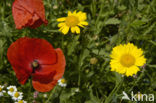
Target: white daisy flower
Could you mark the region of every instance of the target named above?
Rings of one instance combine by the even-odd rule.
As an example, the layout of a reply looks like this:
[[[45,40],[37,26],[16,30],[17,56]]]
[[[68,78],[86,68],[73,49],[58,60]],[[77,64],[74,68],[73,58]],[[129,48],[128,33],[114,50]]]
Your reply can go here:
[[[2,94],[6,92],[7,91],[3,90],[4,86],[0,85],[0,97],[4,95]]]
[[[66,87],[67,85],[66,80],[64,78],[60,78],[62,79],[58,80],[58,85],[60,85],[62,87]]]
[[[9,86],[8,88],[7,86],[8,92],[8,93],[11,97],[13,94],[13,93],[17,91],[17,90],[16,86]]]
[[[21,100],[17,100],[19,101],[14,103],[27,103],[27,101]]]
[[[47,98],[48,95],[47,94],[43,94],[43,97],[46,98]]]
[[[17,92],[17,91],[13,93],[12,98],[12,99],[16,101],[17,100],[21,100],[23,97],[22,93],[23,94],[22,92]]]

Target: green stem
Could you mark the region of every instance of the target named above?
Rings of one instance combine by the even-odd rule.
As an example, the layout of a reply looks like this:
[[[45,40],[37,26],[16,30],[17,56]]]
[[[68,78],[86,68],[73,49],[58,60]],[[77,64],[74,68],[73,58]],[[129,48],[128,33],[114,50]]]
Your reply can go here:
[[[57,30],[46,30],[47,32],[58,33],[60,32]]]
[[[56,87],[54,87],[54,88],[51,92],[49,97],[45,103],[49,103],[49,101],[52,97],[56,90]]]
[[[123,83],[124,78],[122,78],[120,82],[116,84],[115,88],[114,88],[107,98],[106,97],[105,103],[111,103],[113,96],[113,95],[117,93],[117,92],[120,88]]]
[[[78,78],[78,86],[80,86],[81,78],[81,72],[80,67],[82,66],[80,66],[82,61],[80,60],[82,59],[79,59],[78,68],[79,75]],[[81,56],[80,55],[80,57],[81,57]]]
[[[61,44],[63,51],[64,49],[64,35],[62,35],[61,42],[62,40]]]
[[[31,87],[32,83],[32,76],[29,80],[30,88],[29,86],[28,94],[31,94],[32,86]],[[32,99],[33,98],[28,98],[28,101],[31,101]]]
[[[132,87],[129,89],[129,93],[130,92],[133,90],[134,86],[136,86],[140,80],[144,75],[144,73],[145,69],[143,69],[142,73],[140,75],[134,83]]]

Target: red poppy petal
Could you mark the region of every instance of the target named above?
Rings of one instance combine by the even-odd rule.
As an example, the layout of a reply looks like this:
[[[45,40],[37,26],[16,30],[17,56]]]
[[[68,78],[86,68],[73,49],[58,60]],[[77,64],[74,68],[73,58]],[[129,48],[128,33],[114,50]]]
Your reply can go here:
[[[47,84],[51,82],[52,81],[54,76],[56,72],[54,71],[55,72],[43,73],[45,74],[40,73],[36,74],[32,74],[33,80],[34,81],[38,81],[43,84]]]
[[[54,81],[53,78],[56,72],[55,71],[53,72],[48,73],[50,72],[48,72],[43,74],[43,73],[32,74],[33,80],[32,78],[32,82],[34,89],[40,92],[48,92],[49,91],[56,85],[57,81]]]
[[[55,64],[56,62],[56,53],[51,44],[45,40],[44,39],[40,39],[24,37],[25,38],[21,38],[17,40],[15,41],[17,42],[12,43],[10,47],[9,46],[7,54],[8,58],[8,59],[13,67],[18,68],[27,68],[30,72],[31,70],[31,65],[30,63],[34,60],[38,60],[39,63],[44,64]]]
[[[36,74],[41,73],[42,73],[42,74],[56,71],[56,74],[58,75],[62,75],[60,76],[58,76],[59,79],[60,77],[61,78],[63,74],[64,72],[66,63],[64,55],[61,49],[59,48],[55,49],[55,50],[57,54],[57,62],[56,63],[52,65],[42,64],[41,67],[42,69],[38,71],[36,71]],[[55,75],[54,77],[57,79],[57,75],[56,77]]]
[[[57,61],[57,56],[56,52],[50,43],[43,39],[32,39],[28,42],[33,42],[31,43],[30,44],[31,49],[32,47],[33,53],[34,58],[39,62],[39,64],[43,65],[42,64],[48,65],[55,64]],[[32,52],[31,50],[28,52]],[[35,45],[32,45],[33,44]]]
[[[56,53],[51,44],[47,42],[47,41],[43,39],[38,39],[25,37],[17,40],[13,43],[12,43],[8,49],[7,54],[8,59],[12,66],[13,68],[14,66],[14,71],[15,71],[19,81],[23,84],[24,83],[24,79],[23,79],[22,75],[26,75],[23,73],[27,73],[25,74],[29,75],[33,72],[31,64],[34,60],[38,60],[39,63],[44,64],[55,64],[57,62]]]
[[[21,84],[25,84],[25,83],[29,77],[30,76],[29,73],[24,72],[26,71],[20,70],[20,71],[13,67],[14,72],[15,70],[16,76],[17,78],[20,83]]]
[[[32,54],[28,52],[29,51],[23,48],[27,47],[26,39],[22,38],[20,40],[19,38],[16,42],[12,43],[8,49],[7,54],[8,59],[12,66],[13,68],[14,66],[15,70],[16,73],[22,71],[22,70],[27,72],[27,73],[31,74],[32,70],[30,65],[30,61],[34,60],[33,59]]]
[[[41,64],[45,64],[47,65],[54,64],[58,61],[56,61],[57,57],[56,52],[50,43],[43,39],[36,38],[32,38],[24,37],[25,38],[20,38],[19,40],[21,43],[20,47],[22,48],[19,50],[24,52],[23,58],[24,57],[30,57],[34,58],[31,60],[35,60],[34,59],[38,61],[40,65]],[[23,47],[23,45],[24,44],[27,46]],[[33,61],[28,61],[31,62]]]
[[[21,29],[26,26],[26,25],[30,20],[31,22],[32,17],[33,17],[31,13],[29,12],[27,12],[27,10],[20,6],[19,2],[17,0],[13,3],[12,10],[13,16],[15,24],[16,24],[16,28],[19,29]]]
[[[33,77],[32,83],[35,90],[39,91],[40,92],[48,92],[49,91],[56,85],[57,81],[53,80],[54,74],[55,76],[55,70],[54,72],[48,73],[44,73],[44,75],[42,74],[36,74],[32,75]]]
[[[30,3],[36,14],[40,16],[39,17],[43,20],[46,25],[47,23],[47,21],[45,17],[45,9],[43,3],[43,1],[41,0],[27,0],[28,2],[29,3]]]
[[[47,24],[48,22],[45,18],[45,13],[44,6],[42,0],[15,0],[13,4],[12,9],[13,16],[16,26],[17,29],[23,29],[21,28],[26,27],[28,26],[32,28],[34,28],[39,27],[42,23]]]
[[[38,81],[32,81],[32,82],[34,89],[40,92],[47,92],[54,88],[54,87],[57,83],[57,81],[55,80],[53,81],[52,81],[46,84],[41,83]]]
[[[53,79],[56,80],[60,80],[58,79],[62,78],[63,74],[64,74],[65,68],[66,63],[64,55],[61,49],[59,48],[56,49],[56,50],[58,58],[58,63],[54,65],[52,65],[52,68],[55,68],[56,72],[56,76],[55,74]]]
[[[45,79],[43,79],[42,80],[38,78],[36,78],[35,81],[33,77],[33,82],[32,83],[33,83],[33,87],[34,87],[34,89],[36,89],[37,91],[40,91],[40,92],[47,92],[47,91],[50,91],[51,89],[53,89],[54,86],[57,84],[57,82],[63,75],[64,74],[65,66],[66,64],[64,55],[61,49],[58,48],[58,49],[56,49],[57,57],[59,59],[57,60],[58,62],[56,64],[53,65],[42,65],[42,67],[43,68],[42,71],[36,73],[34,73],[34,75],[33,75],[35,77],[35,76],[38,77],[38,73],[40,73],[43,74],[43,78],[45,78]],[[54,75],[52,76],[52,79],[50,79],[51,77],[49,78],[46,76],[46,74],[50,72],[50,73],[53,73]],[[48,83],[44,83],[42,82],[43,80],[48,81],[50,80],[51,82]],[[46,79],[45,77],[47,77]],[[45,77],[44,76],[45,75]],[[55,73],[55,74],[54,73]]]

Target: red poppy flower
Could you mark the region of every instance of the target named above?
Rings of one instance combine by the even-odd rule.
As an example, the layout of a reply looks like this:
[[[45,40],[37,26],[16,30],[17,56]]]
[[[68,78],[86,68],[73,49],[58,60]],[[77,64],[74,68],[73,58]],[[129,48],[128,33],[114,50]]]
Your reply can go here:
[[[12,66],[18,80],[21,84],[25,84],[25,83],[29,77],[30,76],[32,76],[32,84],[35,90],[42,92],[46,92],[51,90],[57,83],[58,80],[63,76],[65,68],[65,58],[63,53],[61,49],[60,48],[54,49],[50,43],[49,43],[45,40],[41,39],[24,37],[19,39],[13,43],[11,45],[8,49],[7,54],[8,59]]]
[[[12,11],[15,24],[16,24],[16,28],[18,29],[22,29],[24,27],[29,27],[34,28],[38,27],[42,24],[45,23],[43,24],[47,24],[48,22],[45,18],[45,11],[44,6],[42,0],[15,0],[12,7]]]

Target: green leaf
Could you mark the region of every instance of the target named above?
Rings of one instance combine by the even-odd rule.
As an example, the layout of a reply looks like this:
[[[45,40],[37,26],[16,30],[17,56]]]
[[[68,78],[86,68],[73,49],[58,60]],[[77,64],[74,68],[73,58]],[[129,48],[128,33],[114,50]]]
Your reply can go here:
[[[84,62],[83,62],[86,57],[89,56],[90,51],[87,49],[85,49],[80,57],[80,68],[82,66]]]
[[[122,5],[117,8],[121,11],[122,11],[126,9],[126,6]]]
[[[151,40],[149,42],[153,44],[155,46],[156,46],[156,42]]]
[[[92,52],[97,55],[98,55],[99,51],[98,49],[93,49]]]
[[[60,96],[60,103],[67,103],[68,100],[69,102],[70,96],[71,98],[74,94],[75,95],[77,88],[70,88],[72,89],[67,89],[63,90]]]
[[[146,35],[151,32],[154,28],[156,23],[154,23],[147,29],[146,30],[143,35],[145,36]]]
[[[121,21],[119,19],[115,18],[112,18],[108,19],[105,23],[106,25],[113,24],[113,25],[120,24]]]
[[[147,22],[145,22],[141,20],[134,20],[131,25],[131,26],[135,28],[139,28],[141,26],[146,23]]]
[[[90,87],[89,92],[90,90],[90,100],[89,100],[84,103],[101,103],[99,97],[98,99],[95,95],[94,97],[93,91]]]
[[[79,39],[80,36],[79,35],[75,37],[72,41],[72,42],[69,43],[67,47],[68,49],[68,55],[71,55],[74,51],[76,47],[79,43],[78,39]]]

